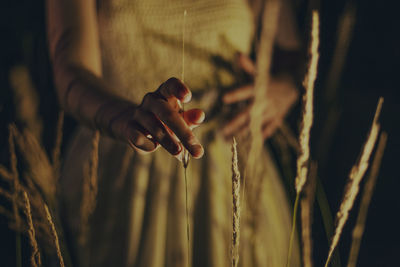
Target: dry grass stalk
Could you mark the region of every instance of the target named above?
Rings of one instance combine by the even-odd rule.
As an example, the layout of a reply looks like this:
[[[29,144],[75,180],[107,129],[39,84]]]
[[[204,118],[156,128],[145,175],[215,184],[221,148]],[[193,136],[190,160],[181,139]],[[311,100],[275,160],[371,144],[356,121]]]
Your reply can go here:
[[[302,237],[302,243],[303,261],[304,267],[313,267],[312,260],[312,233],[311,229],[312,221],[313,205],[315,197],[316,182],[317,176],[317,165],[315,162],[311,162],[310,167],[309,177],[306,186],[305,184],[304,197],[300,201],[302,229],[301,233]]]
[[[17,167],[17,160],[15,148],[14,138],[16,130],[15,126],[13,125],[9,125],[9,145],[10,159],[11,171],[13,178],[12,193],[13,191],[12,205],[13,211],[15,218],[15,223],[17,228],[20,228],[21,222],[21,220],[18,209],[18,194],[20,190],[19,181],[19,175]]]
[[[32,266],[36,267],[42,265],[41,263],[41,259],[37,241],[36,238],[35,229],[33,225],[32,215],[30,202],[27,194],[24,190],[23,195],[25,206],[25,213],[26,215],[29,228],[28,233],[29,238],[32,250],[31,261]]]
[[[250,114],[251,116],[250,122],[251,138],[252,139],[250,147],[248,165],[247,169],[252,172],[258,163],[258,159],[263,147],[263,139],[261,133],[262,120],[263,116],[266,91],[268,88],[270,77],[269,75],[271,66],[273,48],[279,15],[280,5],[280,0],[269,0],[266,1],[263,13],[263,17],[260,41],[257,48],[256,71],[254,85],[255,90],[254,101]],[[249,176],[255,176],[250,174]]]
[[[15,139],[20,151],[23,158],[26,163],[27,171],[27,178],[32,179],[44,194],[47,200],[53,203],[55,202],[56,184],[54,177],[54,171],[46,152],[40,144],[34,135],[27,130],[24,130],[22,133],[17,130],[15,126],[13,132]]]
[[[337,35],[337,41],[334,52],[332,58],[332,64],[328,74],[328,78],[326,80],[326,97],[328,101],[334,100],[335,93],[335,89],[337,89],[338,85],[346,58],[348,50],[352,37],[355,22],[356,14],[356,8],[353,2],[349,1],[346,4],[344,11],[339,20]]]
[[[380,136],[377,148],[372,164],[370,173],[368,179],[365,184],[362,197],[361,199],[359,212],[353,232],[352,237],[352,241],[350,253],[347,267],[355,267],[356,265],[361,241],[365,227],[368,212],[368,208],[373,195],[374,189],[378,176],[381,163],[386,145],[387,141],[387,135],[384,131]]]
[[[56,249],[58,259],[61,267],[64,267],[64,262],[61,251],[60,247],[59,240],[55,225],[53,221],[52,217],[47,205],[45,204],[44,203],[44,207],[46,214],[46,215],[49,225],[50,225],[53,238]]]
[[[13,176],[11,172],[9,172],[5,166],[1,165],[0,166],[0,176],[4,179],[8,181],[12,181],[13,180]]]
[[[12,201],[14,200],[14,194],[7,191],[0,187],[0,195],[7,199],[7,200]]]
[[[96,200],[98,189],[98,172],[97,174],[98,166],[98,154],[100,135],[99,131],[95,131],[92,141],[92,148],[91,155],[89,161],[85,166],[84,171],[83,191],[81,209],[80,213],[81,215],[81,223],[82,227],[81,232],[80,241],[83,245],[85,243],[87,238],[88,230],[89,217],[93,212],[95,208],[96,204]]]
[[[16,116],[16,119],[21,123],[39,140],[41,136],[43,125],[42,121],[38,113],[39,102],[39,98],[36,90],[33,84],[31,76],[28,67],[25,65],[18,65],[12,68],[11,68],[9,77],[11,86],[13,90]]]
[[[57,180],[59,179],[61,162],[60,157],[61,149],[63,134],[64,114],[64,111],[61,110],[59,113],[58,122],[57,120],[56,136],[54,148],[52,154],[52,160],[55,177]]]
[[[257,250],[257,244],[260,240],[257,234],[261,226],[258,219],[260,212],[260,207],[259,202],[263,180],[263,168],[259,161],[262,152],[264,148],[264,141],[261,132],[262,121],[268,87],[270,79],[270,72],[273,48],[280,10],[281,0],[267,0],[262,9],[260,38],[256,50],[256,71],[254,81],[254,102],[250,112],[250,131],[251,137],[249,141],[249,145],[247,151],[248,158],[246,164],[243,182],[243,199],[246,197],[248,206],[244,211],[248,212],[247,220],[250,230],[249,236],[252,249],[254,252],[254,265],[265,265],[264,258]]]
[[[310,133],[313,122],[313,102],[314,86],[317,75],[317,70],[319,55],[318,51],[319,43],[319,15],[317,11],[313,11],[312,16],[312,22],[311,45],[310,50],[311,60],[306,78],[304,82],[305,88],[305,93],[303,97],[303,113],[301,126],[299,139],[300,147],[300,155],[297,161],[297,172],[295,184],[297,193],[300,193],[306,181],[308,170],[307,164],[309,160],[310,154],[309,139],[310,141]]]
[[[270,69],[271,65],[273,48],[279,15],[280,7],[280,0],[267,0],[262,11],[261,33],[257,48],[256,69],[254,85],[254,102],[250,112],[250,124],[251,138],[248,150],[248,157],[246,165],[245,178],[243,184],[244,189],[247,183],[247,189],[242,190],[249,192],[246,196],[248,198],[248,202],[249,222],[251,226],[251,236],[252,247],[256,246],[257,240],[257,234],[258,230],[257,219],[259,213],[258,209],[260,208],[258,204],[262,179],[262,169],[259,162],[259,158],[264,147],[264,141],[261,132],[262,121],[266,98],[266,94],[270,78]],[[257,253],[254,263],[260,265],[261,260]]]
[[[233,207],[232,218],[233,222],[232,243],[231,253],[232,261],[232,267],[237,267],[239,260],[239,253],[240,231],[240,214],[241,210],[240,201],[240,173],[238,165],[237,144],[235,138],[233,138],[232,151],[232,190],[233,202],[232,209]]]
[[[372,125],[369,135],[365,144],[360,158],[357,164],[353,166],[350,172],[348,184],[345,191],[344,196],[337,215],[337,224],[334,235],[332,239],[327,259],[325,265],[327,267],[331,259],[333,253],[335,249],[338,244],[342,231],[346,222],[348,218],[349,213],[353,205],[359,190],[359,185],[364,175],[368,168],[369,164],[369,160],[375,146],[376,141],[379,133],[380,126],[378,122],[378,118],[382,107],[383,101],[382,96],[379,101]]]
[[[43,241],[47,242],[51,236],[50,232],[47,227],[44,211],[41,207],[42,207],[44,202],[42,196],[28,176],[27,177],[26,184],[21,184],[18,178],[17,184],[18,192],[15,192],[13,187],[14,180],[7,180],[10,184],[10,189],[8,190],[0,187],[0,196],[4,197],[8,201],[12,203],[13,212],[8,211],[6,208],[0,206],[0,214],[4,215],[9,219],[8,223],[10,228],[18,232],[24,233],[28,234],[29,226],[27,221],[20,219],[19,211],[21,210],[25,211],[26,207],[24,198],[23,197],[23,191],[28,192],[30,196],[30,206],[32,211],[31,213],[35,215],[32,219],[35,226],[36,232],[36,237]],[[14,208],[14,202],[15,204],[15,211]]]
[[[0,195],[12,203],[12,213],[3,207],[0,212],[9,218],[8,224],[11,229],[29,236],[33,225],[35,232],[35,239],[40,240],[44,249],[51,251],[54,246],[49,244],[52,240],[52,235],[48,225],[44,208],[44,197],[52,198],[56,197],[42,194],[50,191],[42,189],[41,185],[50,186],[46,183],[54,182],[53,177],[51,175],[53,170],[51,165],[44,150],[40,145],[35,137],[26,130],[22,135],[14,125],[9,125],[10,134],[9,139],[11,170],[7,170],[5,167],[1,166],[1,176],[8,176],[3,180],[10,185],[6,188],[0,188]],[[25,168],[22,177],[19,176],[17,165],[17,160],[14,141],[16,141],[23,159]],[[22,219],[20,213],[22,211],[26,213],[27,207],[24,192],[29,196],[29,206],[31,219]],[[18,255],[17,258],[22,258]],[[17,243],[19,238],[17,236]]]
[[[311,39],[310,52],[311,58],[304,84],[305,88],[305,93],[303,96],[303,109],[299,140],[300,148],[300,153],[297,159],[297,170],[295,182],[296,194],[296,198],[293,211],[292,228],[289,243],[287,262],[286,266],[290,266],[290,264],[295,232],[298,204],[301,192],[307,180],[308,170],[308,166],[310,155],[310,149],[309,145],[310,141],[310,133],[313,122],[313,104],[314,86],[317,75],[317,71],[319,55],[318,49],[319,45],[319,13],[315,9],[312,13],[312,20]]]

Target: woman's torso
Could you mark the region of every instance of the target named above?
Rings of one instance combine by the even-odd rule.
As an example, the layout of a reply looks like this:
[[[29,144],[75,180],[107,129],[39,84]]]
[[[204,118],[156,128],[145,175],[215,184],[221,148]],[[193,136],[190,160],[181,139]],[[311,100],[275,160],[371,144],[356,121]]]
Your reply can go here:
[[[248,54],[251,49],[254,28],[252,13],[245,0],[175,0],[171,1],[155,0],[138,1],[120,0],[101,0],[98,5],[98,19],[100,40],[101,44],[104,76],[113,86],[115,93],[136,102],[140,102],[145,93],[157,89],[159,85],[170,77],[181,78],[183,53],[182,42],[184,32],[185,47],[184,60],[185,83],[194,91],[200,91],[228,87],[236,82],[232,67],[236,53],[240,52]],[[184,10],[188,11],[184,23]]]

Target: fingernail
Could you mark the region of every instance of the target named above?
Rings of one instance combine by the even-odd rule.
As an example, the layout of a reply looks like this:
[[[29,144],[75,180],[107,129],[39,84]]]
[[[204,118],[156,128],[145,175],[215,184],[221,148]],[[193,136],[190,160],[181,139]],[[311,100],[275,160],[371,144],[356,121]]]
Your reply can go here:
[[[172,155],[176,156],[177,155],[182,151],[182,147],[179,145],[174,143],[172,144],[171,145],[171,149]]]
[[[194,123],[198,124],[201,124],[205,119],[205,114],[203,111],[200,116],[196,122]]]
[[[184,102],[182,103],[186,103],[190,101],[192,96],[191,92],[189,91],[184,97],[182,101]]]
[[[199,144],[196,144],[192,146],[192,150],[193,154],[192,154],[194,158],[201,158],[203,156],[204,152],[204,151],[203,147]]]

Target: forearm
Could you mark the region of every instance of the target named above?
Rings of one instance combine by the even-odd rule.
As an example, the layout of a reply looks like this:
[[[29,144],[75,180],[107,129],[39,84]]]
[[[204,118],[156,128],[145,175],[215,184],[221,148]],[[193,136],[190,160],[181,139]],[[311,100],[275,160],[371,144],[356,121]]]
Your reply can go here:
[[[120,98],[110,93],[108,86],[104,80],[83,67],[77,66],[70,64],[63,64],[59,63],[54,65],[54,77],[60,104],[67,112],[86,125],[93,128],[98,129],[109,134],[114,135],[112,128],[113,121],[121,115],[129,110],[133,109],[136,105],[130,102]]]
[[[89,126],[110,132],[110,126],[115,116],[134,105],[109,93],[110,91],[102,78],[101,56],[98,33],[96,6],[96,0],[59,0],[57,1],[47,0],[47,21],[49,52],[53,66],[54,79],[60,103],[65,110],[79,120]]]

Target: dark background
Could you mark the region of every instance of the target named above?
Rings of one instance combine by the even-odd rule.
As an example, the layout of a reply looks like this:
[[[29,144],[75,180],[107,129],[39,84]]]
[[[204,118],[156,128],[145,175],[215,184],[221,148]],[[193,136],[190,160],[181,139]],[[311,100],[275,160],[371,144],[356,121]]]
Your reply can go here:
[[[333,102],[325,101],[327,76],[333,60],[338,21],[348,1],[322,1],[319,5],[321,16],[321,40],[319,74],[316,86],[316,120],[312,134],[312,154],[314,159],[322,161],[319,167],[319,174],[326,192],[331,209],[335,213],[339,207],[346,179],[351,167],[357,158],[368,132],[379,96],[384,96],[385,102],[381,117],[382,127],[388,134],[388,142],[380,173],[370,207],[365,231],[359,257],[358,266],[397,266],[400,249],[400,218],[397,214],[400,210],[400,176],[399,172],[400,126],[400,111],[398,93],[399,88],[398,81],[400,74],[400,55],[399,16],[395,1],[354,1],[357,11],[352,39],[343,70],[343,74],[337,82],[336,95]],[[10,69],[15,65],[22,64],[28,67],[34,84],[40,96],[40,113],[44,122],[43,141],[46,148],[50,150],[54,139],[54,131],[58,107],[52,82],[46,44],[44,8],[44,1],[2,1],[0,12],[0,162],[8,167],[7,125],[15,120],[15,111],[13,95],[9,80]],[[0,266],[15,266],[15,233],[8,229],[6,219],[0,215]],[[314,228],[314,254],[315,266],[322,266],[327,254],[328,246],[317,207]],[[351,237],[351,233],[358,205],[356,204],[341,240],[339,248],[342,266],[346,266]],[[332,138],[331,145],[322,146],[320,142],[323,128],[328,118],[328,109],[336,108],[340,115],[337,125],[331,130]],[[305,1],[297,1],[297,14],[301,31],[305,33],[309,30],[309,4]],[[68,141],[68,137],[73,130],[75,124],[73,120],[66,118],[64,144]],[[29,246],[25,239],[23,246],[24,262],[29,256]],[[298,113],[293,112],[290,117],[293,122],[298,121]],[[0,199],[0,204],[6,205],[4,199]]]

